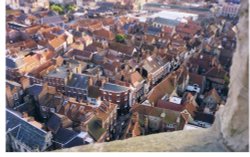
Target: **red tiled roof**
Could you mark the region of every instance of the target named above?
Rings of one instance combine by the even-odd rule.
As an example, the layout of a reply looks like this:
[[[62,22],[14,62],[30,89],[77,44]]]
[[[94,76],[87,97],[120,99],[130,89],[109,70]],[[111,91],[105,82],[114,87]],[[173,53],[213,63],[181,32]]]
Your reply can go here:
[[[140,114],[144,115],[148,115],[156,117],[160,117],[164,119],[162,120],[167,123],[176,123],[177,118],[180,116],[180,112],[175,111],[167,109],[160,108],[156,107],[148,106],[137,104],[136,104],[132,107],[131,111],[134,112],[138,112]],[[162,117],[162,113],[165,113],[165,117]]]
[[[156,103],[155,107],[157,107],[171,110],[178,111],[179,111],[179,112],[184,110],[185,108],[185,106],[181,104],[178,104],[174,103],[164,100],[160,100]]]
[[[189,73],[189,84],[198,84],[200,88],[201,86],[202,88],[203,82],[205,79],[205,77],[201,75],[194,73]]]
[[[105,18],[101,21],[104,23],[102,24],[106,26],[107,25],[113,25],[115,21],[113,17],[109,17]]]
[[[55,49],[62,45],[62,44],[66,41],[60,38],[54,38],[53,40],[49,41],[49,44]]]
[[[168,94],[170,95],[173,91],[175,87],[173,78],[172,78],[170,74],[168,77],[167,77],[163,80],[151,90],[152,91],[148,94],[147,98],[149,101],[150,102],[156,104],[158,100],[160,100],[164,95]]]
[[[211,69],[204,74],[208,77],[216,78],[223,79],[224,79],[224,76],[228,73],[221,67],[211,67],[213,68],[209,68]]]
[[[127,55],[132,56],[134,48],[135,47],[124,45],[126,44],[123,44],[115,42],[111,42],[109,45],[109,48],[116,51],[123,53]]]
[[[164,27],[163,30],[164,33],[168,33],[168,34],[172,33],[173,29],[174,28],[168,27]]]
[[[213,97],[216,102],[219,103],[221,100],[221,98],[218,93],[216,89],[215,88],[211,89],[208,93],[205,94],[205,98],[209,96]]]
[[[137,71],[136,71],[130,74],[130,80],[133,85],[135,85],[137,81],[138,82],[141,82],[143,79],[139,72]]]
[[[104,38],[108,40],[113,40],[115,38],[114,34],[110,31],[103,28],[98,30],[97,30],[93,32],[94,35],[98,37]]]

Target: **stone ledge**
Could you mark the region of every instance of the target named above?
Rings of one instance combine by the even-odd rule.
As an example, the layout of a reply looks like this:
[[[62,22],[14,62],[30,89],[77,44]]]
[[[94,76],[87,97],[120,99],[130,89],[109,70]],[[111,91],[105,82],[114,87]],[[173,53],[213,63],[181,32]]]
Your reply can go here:
[[[82,146],[75,147],[67,149],[56,150],[62,152],[165,152],[167,151],[171,152],[200,151],[205,151],[205,152],[209,151],[213,152],[232,151],[227,148],[219,138],[215,136],[217,134],[213,130],[209,129],[198,129],[196,130],[180,131],[164,133],[154,134],[146,136],[143,136],[110,142],[104,143],[99,143]]]

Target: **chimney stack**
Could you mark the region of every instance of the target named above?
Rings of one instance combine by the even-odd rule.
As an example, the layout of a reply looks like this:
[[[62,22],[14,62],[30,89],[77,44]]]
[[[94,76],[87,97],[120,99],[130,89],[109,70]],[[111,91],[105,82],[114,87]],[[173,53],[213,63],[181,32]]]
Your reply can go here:
[[[23,112],[22,114],[22,118],[28,118],[29,117],[27,112]]]

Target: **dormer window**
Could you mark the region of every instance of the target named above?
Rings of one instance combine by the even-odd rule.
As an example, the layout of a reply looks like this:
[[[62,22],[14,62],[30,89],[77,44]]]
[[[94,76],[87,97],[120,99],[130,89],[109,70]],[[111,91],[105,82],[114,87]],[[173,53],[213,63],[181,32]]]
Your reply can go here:
[[[77,106],[74,104],[72,104],[70,108],[70,110],[71,110]]]

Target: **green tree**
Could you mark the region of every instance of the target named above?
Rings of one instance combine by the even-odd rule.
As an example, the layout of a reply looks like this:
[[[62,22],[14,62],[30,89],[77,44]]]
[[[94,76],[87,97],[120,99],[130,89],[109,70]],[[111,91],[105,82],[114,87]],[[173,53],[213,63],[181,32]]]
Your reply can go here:
[[[121,43],[125,42],[126,36],[122,34],[117,34],[115,38],[117,42],[121,42]]]
[[[62,13],[64,12],[64,8],[61,6],[56,4],[52,4],[54,5],[51,5],[51,10],[52,10],[61,14]]]
[[[70,4],[66,6],[67,11],[74,11],[76,8],[76,6],[72,4]]]
[[[224,79],[226,86],[228,86],[230,81],[229,77],[226,75],[225,74]]]

